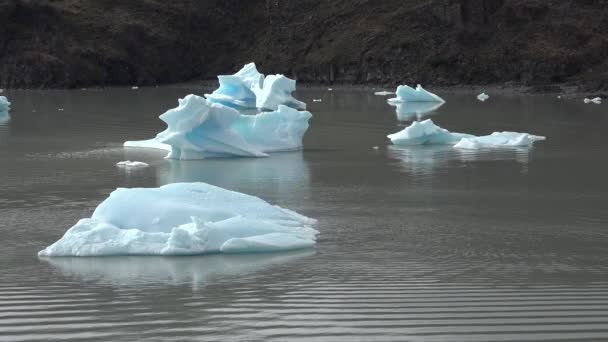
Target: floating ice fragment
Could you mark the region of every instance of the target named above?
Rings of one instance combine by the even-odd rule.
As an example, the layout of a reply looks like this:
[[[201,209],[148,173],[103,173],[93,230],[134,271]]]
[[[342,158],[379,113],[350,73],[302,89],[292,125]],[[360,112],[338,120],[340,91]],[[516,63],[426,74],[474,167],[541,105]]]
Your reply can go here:
[[[118,167],[131,168],[141,168],[150,166],[146,163],[138,161],[132,161],[126,160],[128,161],[123,161],[119,162],[116,164]]]
[[[4,123],[9,121],[10,119],[9,112],[11,103],[8,100],[5,96],[0,96],[0,123]]]
[[[453,133],[434,124],[430,118],[421,122],[414,122],[410,126],[399,132],[388,136],[395,145],[452,145],[456,148],[469,149],[530,146],[536,141],[546,140],[544,136],[538,136],[526,133],[508,132],[495,132],[490,135],[484,136],[477,136],[460,133]]]
[[[377,150],[379,149],[379,146],[373,146],[372,149]]]
[[[375,92],[374,95],[383,96],[385,96],[395,94],[395,92],[387,91],[377,91],[379,92]]]
[[[441,102],[445,102],[442,98],[433,93],[429,92],[423,88],[419,83],[415,89],[410,87],[406,85],[401,85],[397,87],[396,93],[397,97],[389,99],[389,101],[394,102]]]
[[[232,108],[211,101],[195,95],[189,95],[179,101],[179,106],[164,113],[159,117],[169,125],[166,130],[158,134],[155,139],[140,141],[128,141],[124,145],[128,147],[139,147],[156,148],[170,151],[168,158],[177,159],[200,159],[212,157],[228,157],[232,156],[249,157],[265,157],[267,152],[290,151],[302,149],[302,138],[308,128],[308,121],[312,116],[309,112],[296,110],[281,104],[275,112],[264,112],[254,115],[245,115]]]
[[[602,99],[600,97],[596,97],[592,99],[585,98],[584,101],[584,103],[588,103],[601,104]]]
[[[477,97],[477,98],[479,101],[484,102],[488,99],[489,99],[489,95],[485,94],[485,92],[480,94]]]
[[[119,255],[190,255],[212,253],[270,252],[291,250],[312,247],[315,243],[318,231],[312,228],[316,221],[292,211],[271,205],[257,197],[227,190],[204,183],[175,183],[156,188],[117,189],[96,208],[91,218],[82,219],[65,233],[61,239],[38,253],[39,256],[96,256]]]
[[[333,88],[328,88],[328,91],[333,91]]]
[[[313,102],[322,102],[322,99],[313,99]]]
[[[58,108],[58,111],[64,111],[64,109],[62,108]]]
[[[136,90],[140,88],[138,86],[134,86],[130,88],[133,90]]]

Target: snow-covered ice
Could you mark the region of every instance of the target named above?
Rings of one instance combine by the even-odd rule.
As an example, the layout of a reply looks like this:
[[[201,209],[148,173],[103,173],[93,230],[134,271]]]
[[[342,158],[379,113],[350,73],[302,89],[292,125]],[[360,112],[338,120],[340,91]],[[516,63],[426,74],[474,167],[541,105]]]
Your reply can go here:
[[[375,92],[374,95],[381,96],[386,96],[395,94],[395,92],[387,91],[377,91],[379,92]]]
[[[510,132],[495,132],[489,135],[483,136],[476,136],[467,134],[451,132],[434,124],[431,118],[420,122],[414,122],[408,127],[401,131],[387,136],[395,145],[453,145],[454,148],[469,149],[491,148],[502,147],[521,147],[530,146],[536,141],[546,140],[544,136],[538,136],[526,133]]]
[[[279,74],[265,76],[259,73],[254,63],[249,63],[233,75],[222,75],[218,76],[220,87],[210,94],[204,96],[212,102],[219,103],[238,109],[250,109],[257,108],[265,110],[274,110],[278,109],[279,105],[285,105],[297,109],[306,109],[306,104],[296,99],[292,96],[292,92],[296,90],[296,81]]]
[[[410,126],[399,132],[387,136],[395,145],[440,145],[455,144],[463,138],[469,137],[473,137],[472,135],[457,133],[453,133],[434,124],[434,122],[430,119],[422,121],[415,121]]]
[[[177,159],[201,159],[213,157],[265,157],[267,152],[290,151],[302,149],[302,139],[309,126],[308,122],[312,115],[306,111],[299,111],[281,104],[275,112],[264,112],[254,115],[245,115],[230,107],[225,106],[195,95],[189,95],[179,101],[179,106],[161,115],[160,119],[166,122],[168,126],[166,130],[158,134],[155,139],[140,141],[129,141],[123,144],[127,147],[139,147],[156,148],[170,151],[168,158]]]
[[[584,103],[589,104],[587,103],[601,104],[602,100],[600,97],[596,97],[592,99],[585,98],[584,101]]]
[[[175,183],[156,188],[120,188],[111,193],[109,197],[97,207],[91,218],[82,219],[66,232],[61,239],[39,252],[39,256],[96,256],[119,255],[190,255],[212,253],[270,252],[292,250],[311,247],[315,244],[318,231],[312,227],[317,221],[292,211],[271,205],[257,197],[231,191],[204,183]]]
[[[116,164],[118,167],[129,168],[142,168],[150,166],[147,163],[138,161],[132,161],[126,160],[128,161],[123,161],[119,162]]]
[[[477,96],[477,99],[482,102],[487,101],[485,100],[489,99],[489,95],[485,94],[486,93],[482,93]]]
[[[426,90],[425,90],[419,83],[415,89],[406,85],[401,85],[397,87],[396,93],[397,97],[389,99],[389,101],[394,102],[445,102],[442,98],[437,95]]]
[[[444,105],[444,102],[389,102],[389,105],[396,107],[396,112],[398,120],[403,121],[409,121],[416,118],[420,118],[428,114],[432,113]]]

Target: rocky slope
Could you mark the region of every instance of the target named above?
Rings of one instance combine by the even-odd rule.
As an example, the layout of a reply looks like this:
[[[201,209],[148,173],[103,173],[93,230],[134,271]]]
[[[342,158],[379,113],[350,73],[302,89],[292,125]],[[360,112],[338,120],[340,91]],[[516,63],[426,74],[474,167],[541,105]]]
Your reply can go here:
[[[285,72],[301,81],[363,83],[423,83],[431,85],[486,84],[508,83],[530,85],[565,84],[580,85],[581,90],[608,89],[608,0],[251,0],[132,0],[1,0],[0,5],[0,87],[78,87],[98,85],[144,85],[212,78],[217,74],[231,72],[245,62],[256,61],[262,72]]]

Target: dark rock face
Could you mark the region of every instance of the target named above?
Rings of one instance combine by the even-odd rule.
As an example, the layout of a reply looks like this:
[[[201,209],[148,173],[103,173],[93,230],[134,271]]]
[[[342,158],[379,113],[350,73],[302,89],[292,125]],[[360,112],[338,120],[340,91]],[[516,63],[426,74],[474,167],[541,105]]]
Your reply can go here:
[[[538,87],[549,84],[562,83],[580,85],[582,90],[608,89],[608,0],[276,0],[144,0],[130,1],[108,0],[0,0],[0,87],[76,87],[96,85],[156,84],[214,77],[221,73],[230,73],[246,62],[255,61],[263,72],[284,73],[303,81],[394,84],[403,82],[443,85],[503,83],[508,82]]]

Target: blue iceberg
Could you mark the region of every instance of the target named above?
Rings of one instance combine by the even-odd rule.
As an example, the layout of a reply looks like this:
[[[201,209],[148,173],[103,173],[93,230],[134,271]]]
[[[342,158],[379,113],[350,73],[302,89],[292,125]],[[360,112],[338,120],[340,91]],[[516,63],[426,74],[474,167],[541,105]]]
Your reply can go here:
[[[200,159],[218,157],[265,157],[267,152],[292,151],[301,149],[303,137],[309,126],[308,122],[312,115],[306,111],[299,111],[280,104],[276,111],[270,112],[264,112],[254,115],[245,115],[232,108],[195,95],[189,95],[179,101],[179,106],[161,115],[160,119],[166,122],[168,126],[166,130],[158,134],[155,139],[140,141],[128,141],[123,145],[127,147],[142,147],[162,149],[170,152],[167,157],[173,159]]]
[[[410,126],[399,132],[389,135],[388,138],[396,145],[451,145],[455,148],[466,149],[496,148],[501,147],[528,147],[537,141],[545,140],[546,138],[542,136],[538,136],[527,133],[509,132],[495,132],[489,135],[483,136],[476,136],[468,134],[458,133],[451,132],[434,124],[431,118],[420,122],[413,122]]]
[[[10,120],[9,112],[11,103],[8,100],[5,96],[0,96],[0,123],[4,123]]]
[[[213,186],[205,183],[175,183],[156,188],[117,189],[98,206],[91,217],[82,219],[67,231],[61,239],[39,252],[38,256],[99,256],[122,255],[192,255],[216,253],[270,252],[293,250],[312,247],[319,232],[312,227],[317,221],[292,211],[271,205],[259,198]]]
[[[205,94],[205,97],[212,102],[221,104],[238,109],[252,109],[256,108],[264,110],[277,110],[280,105],[283,105],[302,110],[306,109],[306,103],[297,100],[292,96],[292,92],[296,90],[296,81],[279,74],[275,75],[270,75],[266,77],[258,71],[254,63],[249,63],[239,71],[233,75],[224,75],[218,76],[220,87],[210,94]]]
[[[437,95],[426,90],[418,83],[416,89],[410,87],[406,85],[401,85],[397,87],[396,93],[397,97],[389,99],[388,101],[393,102],[441,102],[441,103],[445,102],[442,98]]]

